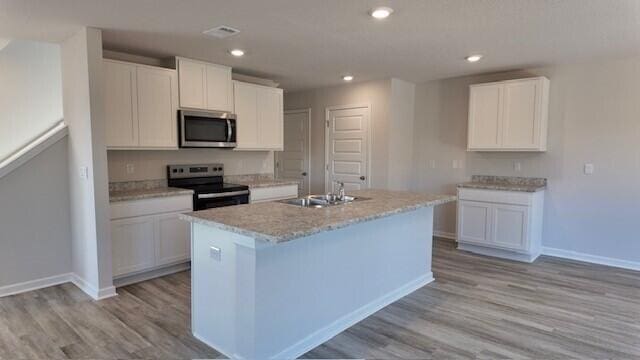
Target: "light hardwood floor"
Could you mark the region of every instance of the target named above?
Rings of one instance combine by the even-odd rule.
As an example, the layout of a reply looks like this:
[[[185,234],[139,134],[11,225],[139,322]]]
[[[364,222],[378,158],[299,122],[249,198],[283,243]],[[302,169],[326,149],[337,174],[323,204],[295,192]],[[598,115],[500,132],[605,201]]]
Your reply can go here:
[[[640,358],[640,273],[542,256],[535,264],[518,263],[479,256],[455,250],[451,242],[441,240],[436,242],[433,265],[436,281],[389,306],[306,354],[305,358],[403,358],[408,359],[449,358]],[[193,338],[189,329],[189,272],[184,272],[118,289],[119,296],[99,302],[92,301],[73,285],[67,284],[0,299],[0,359],[105,358],[216,358],[220,354]]]

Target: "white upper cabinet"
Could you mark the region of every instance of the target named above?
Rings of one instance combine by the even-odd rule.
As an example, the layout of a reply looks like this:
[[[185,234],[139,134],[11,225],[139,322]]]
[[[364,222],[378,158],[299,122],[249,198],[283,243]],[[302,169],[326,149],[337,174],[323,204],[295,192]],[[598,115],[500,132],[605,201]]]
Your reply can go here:
[[[108,149],[172,149],[177,148],[177,106],[178,98],[177,75],[175,70],[104,59],[104,64],[106,141]]]
[[[282,89],[234,81],[234,99],[235,107],[234,111],[237,116],[237,150],[283,150],[283,93]]]
[[[105,60],[104,63],[104,99],[105,105],[104,109],[106,125],[106,143],[108,147],[135,147],[138,143],[138,122],[136,69],[135,65]]]
[[[140,147],[168,147],[170,148],[177,147],[177,109],[178,93],[177,76],[175,71],[164,69],[156,69],[148,67],[138,67],[137,72],[138,104],[139,144]]]
[[[482,84],[470,85],[470,92],[468,135],[468,151],[546,151],[548,112],[549,79],[543,77],[537,77]]]
[[[179,84],[179,101],[180,107],[206,110],[233,111],[233,96],[231,72],[231,68],[220,65],[182,58],[178,58],[177,61]]]

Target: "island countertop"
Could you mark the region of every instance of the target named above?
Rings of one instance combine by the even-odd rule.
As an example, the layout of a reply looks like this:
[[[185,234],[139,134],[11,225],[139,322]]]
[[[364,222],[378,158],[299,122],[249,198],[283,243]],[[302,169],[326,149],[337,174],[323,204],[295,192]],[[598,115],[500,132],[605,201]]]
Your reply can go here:
[[[241,205],[211,209],[183,214],[179,216],[185,220],[214,227],[248,236],[255,239],[275,243],[280,243],[322,232],[341,228],[358,223],[372,220],[425,207],[434,206],[457,200],[455,196],[449,195],[438,195],[372,189],[351,192],[348,194],[367,199],[346,204],[321,208],[306,208],[278,202],[271,202]]]

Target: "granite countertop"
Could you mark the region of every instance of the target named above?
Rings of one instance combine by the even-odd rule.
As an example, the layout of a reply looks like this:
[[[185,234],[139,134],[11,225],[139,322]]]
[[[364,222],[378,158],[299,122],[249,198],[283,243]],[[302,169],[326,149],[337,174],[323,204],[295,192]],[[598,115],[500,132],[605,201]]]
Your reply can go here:
[[[501,176],[473,175],[471,181],[456,185],[460,188],[487,189],[488,190],[513,191],[520,192],[536,192],[546,189],[547,183],[547,178],[541,178],[511,177]]]
[[[166,197],[184,195],[193,195],[193,190],[168,187],[158,187],[156,188],[130,189],[124,190],[114,190],[110,191],[109,196],[110,202],[115,202],[153,198]]]
[[[249,188],[258,188],[273,187],[291,185],[299,185],[299,181],[295,180],[279,179],[255,179],[251,180],[245,180],[235,181],[232,183],[249,186]]]
[[[361,190],[348,193],[351,195],[370,198],[366,200],[357,201],[347,204],[323,208],[305,208],[278,202],[258,203],[211,209],[179,215],[182,219],[245,235],[256,239],[274,243],[280,243],[321,232],[342,228],[354,224],[413,210],[424,207],[434,206],[457,200],[455,196],[449,195],[437,195],[381,190]]]

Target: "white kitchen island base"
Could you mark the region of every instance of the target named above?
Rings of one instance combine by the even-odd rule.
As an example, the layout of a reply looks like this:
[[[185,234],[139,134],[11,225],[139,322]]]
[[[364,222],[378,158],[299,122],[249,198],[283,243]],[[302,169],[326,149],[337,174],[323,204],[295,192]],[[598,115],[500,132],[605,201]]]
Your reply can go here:
[[[389,304],[405,296],[433,280],[431,269],[433,210],[431,206],[363,222],[281,243],[273,243],[196,222],[192,222],[192,327],[194,336],[229,357],[242,359],[295,358],[300,356]]]

